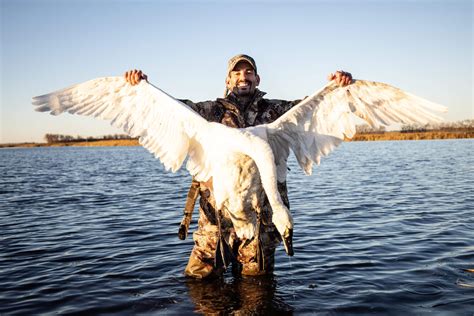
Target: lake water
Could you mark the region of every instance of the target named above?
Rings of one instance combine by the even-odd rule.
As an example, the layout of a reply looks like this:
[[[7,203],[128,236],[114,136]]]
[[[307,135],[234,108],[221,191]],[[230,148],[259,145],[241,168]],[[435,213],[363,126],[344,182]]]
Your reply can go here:
[[[313,170],[315,175],[308,177],[292,162],[288,180],[291,208],[295,219],[294,258],[287,257],[281,245],[277,250],[275,275],[267,278],[234,278],[229,271],[222,280],[204,282],[187,280],[182,274],[193,244],[191,236],[185,241],[178,240],[177,234],[190,178],[184,169],[175,174],[164,172],[160,163],[141,147],[95,148],[45,148],[0,150],[0,315],[71,314],[156,314],[183,315],[195,313],[210,314],[239,314],[396,315],[474,315],[474,273],[468,270],[474,268],[474,140],[448,140],[443,141],[405,141],[345,143]],[[196,213],[190,230],[195,229]]]

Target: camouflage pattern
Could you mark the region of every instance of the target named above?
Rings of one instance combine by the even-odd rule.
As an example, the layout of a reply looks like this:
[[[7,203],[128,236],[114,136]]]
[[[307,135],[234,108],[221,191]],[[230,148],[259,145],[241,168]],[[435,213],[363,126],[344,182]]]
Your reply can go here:
[[[259,224],[260,228],[257,232],[255,237],[250,240],[240,240],[236,235],[229,215],[214,209],[215,202],[212,192],[212,182],[200,183],[200,200],[198,228],[193,237],[195,244],[185,271],[186,275],[197,278],[203,278],[221,275],[228,265],[232,263],[233,272],[248,275],[259,275],[272,273],[274,265],[274,253],[276,247],[282,239],[271,221],[271,209],[267,200],[263,201]],[[272,122],[301,101],[269,100],[262,97],[266,94],[257,89],[252,100],[246,105],[241,103],[238,97],[231,93],[225,98],[219,98],[215,101],[209,101],[194,103],[188,100],[181,100],[209,121],[221,123],[231,127],[242,128]],[[278,187],[284,203],[289,207],[286,183],[278,183]]]
[[[291,101],[271,99],[264,99],[263,97],[266,93],[256,89],[253,99],[247,105],[240,103],[239,99],[235,94],[231,93],[225,98],[219,98],[215,101],[207,101],[195,103],[189,100],[179,100],[189,106],[203,117],[209,121],[215,122],[219,122],[228,126],[243,128],[267,123],[271,123],[302,100]]]
[[[229,74],[235,67],[239,62],[244,61],[248,63],[252,66],[255,71],[256,74],[257,72],[257,67],[254,59],[251,57],[245,54],[238,54],[230,59],[228,62],[227,72],[227,76],[229,76]]]

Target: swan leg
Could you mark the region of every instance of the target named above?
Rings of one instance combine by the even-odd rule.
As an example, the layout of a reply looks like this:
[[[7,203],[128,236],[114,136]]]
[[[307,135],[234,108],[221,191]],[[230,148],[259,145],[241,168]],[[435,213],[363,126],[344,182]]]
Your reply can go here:
[[[219,267],[223,266],[225,271],[231,261],[231,251],[229,246],[226,242],[223,236],[221,223],[222,213],[221,211],[216,209],[216,215],[218,234],[218,238],[215,253],[215,267]]]
[[[187,197],[186,204],[184,210],[183,218],[179,228],[178,235],[179,239],[185,240],[187,236],[190,223],[192,218],[192,214],[194,210],[195,203],[199,194],[199,187],[200,183],[193,178]]]

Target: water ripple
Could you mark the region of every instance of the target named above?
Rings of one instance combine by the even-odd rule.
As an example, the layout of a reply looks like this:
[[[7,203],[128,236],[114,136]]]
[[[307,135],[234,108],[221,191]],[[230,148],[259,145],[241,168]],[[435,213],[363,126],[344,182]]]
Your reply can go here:
[[[0,190],[0,276],[1,280],[0,314],[12,315],[55,314],[214,314],[298,314],[345,315],[390,314],[426,315],[430,314],[471,315],[474,310],[474,246],[474,190],[472,140],[346,143],[314,170],[315,176],[303,177],[295,161],[291,159],[288,185],[295,226],[295,257],[287,257],[280,246],[277,250],[275,275],[267,278],[235,278],[228,271],[224,279],[204,282],[187,280],[182,274],[193,243],[190,236],[185,242],[176,237],[190,179],[184,170],[174,174],[165,173],[159,164],[143,148],[49,148],[0,150],[1,185]]]

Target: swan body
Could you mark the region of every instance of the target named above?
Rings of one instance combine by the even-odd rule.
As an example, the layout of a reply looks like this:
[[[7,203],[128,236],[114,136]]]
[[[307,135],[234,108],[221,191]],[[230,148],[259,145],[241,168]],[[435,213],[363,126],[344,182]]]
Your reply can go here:
[[[110,120],[112,125],[122,129],[132,137],[139,137],[139,142],[173,172],[177,171],[188,156],[186,168],[198,181],[207,181],[212,178],[217,209],[227,211],[240,238],[251,239],[255,234],[257,212],[266,193],[272,212],[272,221],[283,238],[285,249],[289,255],[293,255],[292,244],[293,219],[288,209],[283,203],[277,189],[277,181],[282,182],[286,181],[287,159],[291,148],[305,174],[311,174],[313,162],[319,164],[321,157],[327,155],[346,138],[351,138],[355,133],[354,115],[360,117],[372,126],[385,125],[396,123],[421,123],[436,122],[442,120],[431,111],[446,111],[445,107],[430,102],[383,83],[359,80],[346,87],[339,87],[332,82],[302,101],[272,123],[241,129],[231,128],[221,124],[208,122],[187,106],[146,81],[132,87],[121,77],[106,77],[96,79],[45,95],[32,98],[37,111],[48,111],[54,115],[66,112]]]

